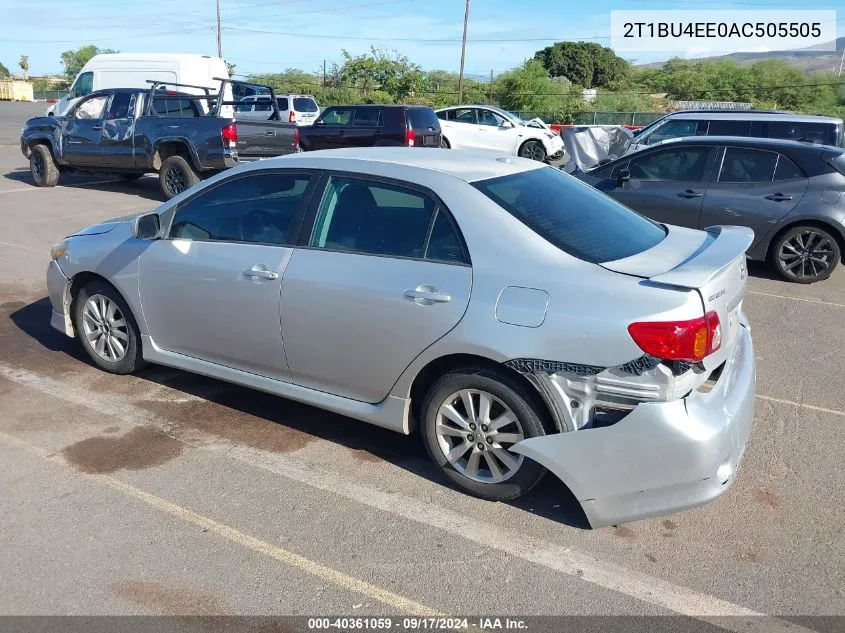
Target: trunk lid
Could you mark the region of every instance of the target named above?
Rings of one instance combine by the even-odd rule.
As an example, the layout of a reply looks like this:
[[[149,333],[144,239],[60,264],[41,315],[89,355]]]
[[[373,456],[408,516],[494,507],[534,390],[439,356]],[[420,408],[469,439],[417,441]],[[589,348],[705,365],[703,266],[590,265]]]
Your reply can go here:
[[[667,225],[667,237],[655,247],[634,256],[601,264],[605,269],[645,279],[651,284],[695,290],[700,296],[702,303],[702,315],[714,310],[718,315],[722,330],[722,347],[702,361],[706,369],[714,369],[727,358],[735,345],[739,331],[739,317],[748,282],[746,252],[753,242],[754,234],[750,227],[714,226],[701,231]]]

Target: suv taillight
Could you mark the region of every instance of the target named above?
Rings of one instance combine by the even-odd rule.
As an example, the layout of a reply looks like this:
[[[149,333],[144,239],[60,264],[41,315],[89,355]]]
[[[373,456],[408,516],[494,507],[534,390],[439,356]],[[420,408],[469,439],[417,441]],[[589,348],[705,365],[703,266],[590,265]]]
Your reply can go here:
[[[645,322],[631,323],[627,330],[635,342],[644,352],[660,359],[693,362],[699,362],[720,348],[722,335],[720,321],[716,312],[710,311],[703,317],[685,321]]]
[[[415,143],[415,133],[413,129],[406,129],[405,140],[405,145],[409,147],[414,147]]]
[[[294,151],[297,152],[300,150],[300,131],[298,127],[294,129]]]
[[[224,149],[233,149],[237,146],[238,136],[237,127],[235,123],[231,123],[221,128],[221,134],[223,141]]]
[[[289,114],[289,122],[296,122],[296,115],[294,111],[292,109]]]

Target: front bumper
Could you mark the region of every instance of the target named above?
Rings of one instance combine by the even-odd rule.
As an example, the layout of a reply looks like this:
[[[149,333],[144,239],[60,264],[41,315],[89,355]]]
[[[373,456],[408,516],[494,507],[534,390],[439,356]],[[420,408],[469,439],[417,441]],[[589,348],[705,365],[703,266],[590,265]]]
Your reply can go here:
[[[531,438],[518,443],[510,449],[540,463],[562,480],[579,500],[592,527],[603,527],[683,510],[707,503],[724,493],[734,481],[749,437],[756,393],[756,371],[750,329],[743,323],[733,356],[727,360],[719,379],[709,392],[696,391],[686,398],[662,403],[642,403],[615,425]]]
[[[70,282],[55,260],[51,260],[48,265],[46,277],[48,293],[52,309],[51,320],[51,326],[70,337],[75,336],[70,313]]]

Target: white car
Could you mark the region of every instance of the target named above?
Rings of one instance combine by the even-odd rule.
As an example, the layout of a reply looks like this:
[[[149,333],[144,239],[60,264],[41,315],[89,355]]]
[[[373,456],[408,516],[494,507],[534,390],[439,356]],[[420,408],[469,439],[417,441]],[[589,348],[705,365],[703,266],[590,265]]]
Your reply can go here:
[[[558,159],[564,154],[564,145],[562,139],[547,128],[531,126],[526,122],[509,112],[490,106],[454,106],[435,111],[441,122],[442,146],[446,148],[484,150],[510,154],[541,161]]]

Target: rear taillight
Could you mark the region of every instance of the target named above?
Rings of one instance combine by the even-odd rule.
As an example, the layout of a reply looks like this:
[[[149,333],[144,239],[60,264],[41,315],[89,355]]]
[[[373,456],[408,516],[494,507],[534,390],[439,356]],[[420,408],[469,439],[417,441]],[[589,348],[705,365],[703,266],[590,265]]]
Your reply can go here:
[[[296,122],[296,115],[294,111],[290,111],[289,116],[289,122]]]
[[[699,362],[720,348],[722,335],[720,321],[716,312],[710,311],[703,317],[685,321],[643,322],[633,323],[628,326],[628,331],[635,342],[644,352],[660,359],[693,362]]]
[[[229,149],[233,149],[237,146],[238,136],[237,127],[235,123],[232,123],[225,126],[221,129],[221,134],[223,141],[224,148]]]
[[[300,131],[298,127],[294,129],[294,151],[299,151],[300,147]]]
[[[415,143],[415,134],[414,130],[410,129],[406,129],[405,140],[405,145],[409,147],[414,147]]]

